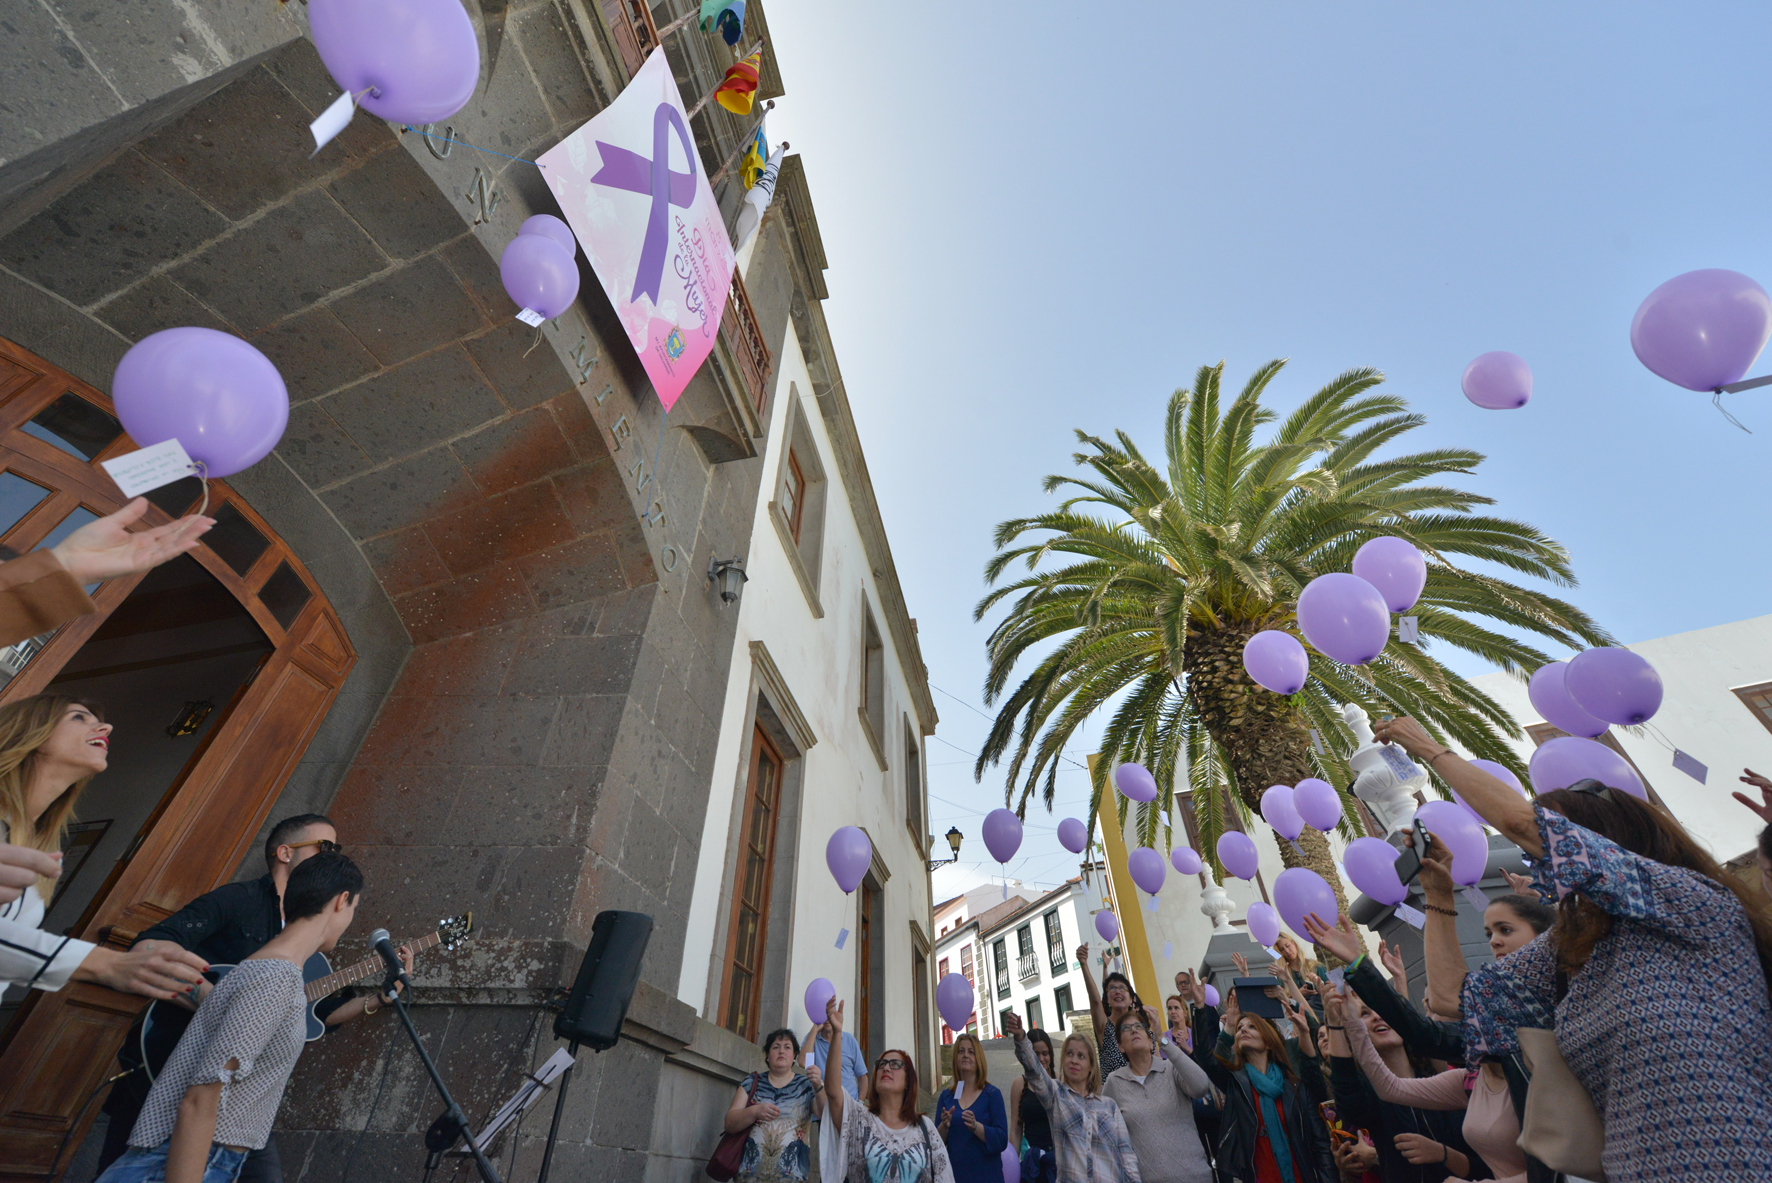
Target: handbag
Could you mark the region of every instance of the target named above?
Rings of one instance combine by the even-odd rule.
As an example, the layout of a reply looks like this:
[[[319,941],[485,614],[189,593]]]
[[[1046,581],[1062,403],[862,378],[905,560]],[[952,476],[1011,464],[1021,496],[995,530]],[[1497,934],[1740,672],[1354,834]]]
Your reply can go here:
[[[1517,1027],[1516,1031],[1522,1055],[1530,1075],[1519,1146],[1525,1153],[1558,1172],[1601,1183],[1606,1179],[1601,1163],[1604,1146],[1604,1123],[1589,1093],[1573,1073],[1560,1051],[1553,1029]]]
[[[741,1131],[724,1133],[709,1160],[705,1169],[707,1175],[720,1183],[726,1183],[736,1177],[742,1166],[744,1150],[754,1123]],[[747,1092],[747,1105],[754,1105],[757,1091],[760,1082],[758,1074],[753,1072]]]

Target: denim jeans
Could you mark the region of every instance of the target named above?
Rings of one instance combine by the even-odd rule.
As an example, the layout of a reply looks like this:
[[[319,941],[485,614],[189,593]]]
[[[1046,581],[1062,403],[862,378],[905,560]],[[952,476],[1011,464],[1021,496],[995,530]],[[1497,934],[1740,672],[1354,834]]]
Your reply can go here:
[[[150,1149],[131,1147],[100,1176],[97,1183],[164,1183],[169,1142]],[[249,1152],[227,1148],[219,1144],[212,1144],[201,1183],[234,1183]]]

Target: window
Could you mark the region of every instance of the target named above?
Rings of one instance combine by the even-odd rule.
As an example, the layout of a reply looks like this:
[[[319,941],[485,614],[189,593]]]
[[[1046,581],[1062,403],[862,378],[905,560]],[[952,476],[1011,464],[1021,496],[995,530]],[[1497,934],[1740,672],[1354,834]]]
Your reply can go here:
[[[1027,1025],[1029,1029],[1044,1029],[1042,1009],[1040,1000],[1036,997],[1031,997],[1026,1001],[1027,1019]]]
[[[1048,950],[1048,958],[1051,972],[1055,975],[1067,972],[1069,960],[1065,950],[1060,913],[1056,909],[1045,914],[1043,920]]]
[[[787,403],[787,424],[778,468],[775,497],[769,506],[769,514],[814,618],[824,615],[820,597],[823,525],[828,484],[809,421],[796,391],[792,385]]]
[[[1023,925],[1018,928],[1016,932],[1018,955],[1024,957],[1034,953],[1034,948],[1031,925]]]
[[[969,943],[961,948],[961,974],[969,983],[976,985],[974,973],[974,958],[972,945]]]
[[[795,452],[790,446],[786,460],[780,506],[786,520],[789,533],[796,545],[800,543],[804,516],[806,480]]]
[[[907,716],[904,720],[905,756],[906,824],[918,849],[923,851],[929,838],[925,830],[923,801],[924,789],[922,782],[919,735]]]
[[[1733,692],[1763,726],[1772,732],[1772,681],[1748,686],[1734,688]]]
[[[922,950],[913,944],[912,954],[913,990],[913,1013],[916,1031],[917,1057],[918,1065],[930,1065],[934,1063],[928,1039],[930,1010],[927,959]]]
[[[949,958],[941,958],[938,962],[938,979],[947,977],[949,973]]]
[[[1031,924],[1021,926],[1016,930],[1017,950],[1017,978],[1024,982],[1039,979],[1039,958],[1036,953]]]
[[[885,672],[885,658],[882,639],[871,608],[864,593],[863,598],[864,622],[861,656],[861,698],[859,714],[882,771],[886,770],[887,762],[883,742],[886,735]]]
[[[766,935],[781,782],[782,757],[760,726],[753,733],[751,761],[734,884],[720,1025],[751,1041],[758,1038],[759,986]]]
[[[992,945],[997,996],[1006,999],[1010,994],[1010,980],[1006,939],[998,939]]]
[[[1055,1015],[1055,1021],[1061,1025],[1067,1023],[1067,1016],[1074,1008],[1072,1002],[1071,987],[1067,984],[1056,988],[1054,993]]]
[[[878,926],[881,915],[881,890],[870,873],[857,893],[858,897],[856,1004],[855,1034],[861,1048],[870,1061],[882,1051],[873,1037],[884,1030],[883,990],[877,988],[884,970],[884,961],[875,946],[882,934]]]

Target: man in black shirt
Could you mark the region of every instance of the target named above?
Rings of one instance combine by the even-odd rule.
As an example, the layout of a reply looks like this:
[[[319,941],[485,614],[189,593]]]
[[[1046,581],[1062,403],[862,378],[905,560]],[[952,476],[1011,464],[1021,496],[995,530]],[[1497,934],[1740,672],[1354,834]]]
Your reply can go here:
[[[245,959],[283,929],[281,897],[293,867],[323,850],[341,850],[332,821],[320,814],[302,814],[279,821],[268,834],[264,851],[268,874],[250,883],[231,883],[196,898],[178,912],[141,933],[132,948],[163,942],[192,952],[212,965],[235,965]],[[151,1088],[147,1073],[139,1068],[115,1083],[103,1108],[110,1120],[99,1164],[100,1173],[125,1152],[132,1129]],[[314,1012],[329,1029],[364,1014],[369,1001],[348,987],[317,1004]],[[274,1136],[263,1149],[250,1152],[238,1178],[239,1183],[282,1183],[281,1166]],[[139,1019],[126,1040],[126,1049],[138,1044],[141,1024]],[[411,952],[401,947],[401,958],[411,969]]]

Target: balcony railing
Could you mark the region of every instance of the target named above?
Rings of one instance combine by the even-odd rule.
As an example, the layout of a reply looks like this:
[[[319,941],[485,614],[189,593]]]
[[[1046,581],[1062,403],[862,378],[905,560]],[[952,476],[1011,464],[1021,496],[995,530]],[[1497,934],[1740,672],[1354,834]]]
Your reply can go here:
[[[756,314],[741,277],[734,271],[731,288],[722,316],[722,332],[737,365],[747,398],[759,417],[763,416],[768,380],[772,367],[772,355],[757,320]]]
[[[1018,979],[1023,982],[1038,979],[1040,975],[1039,960],[1037,954],[1031,952],[1018,957]]]

